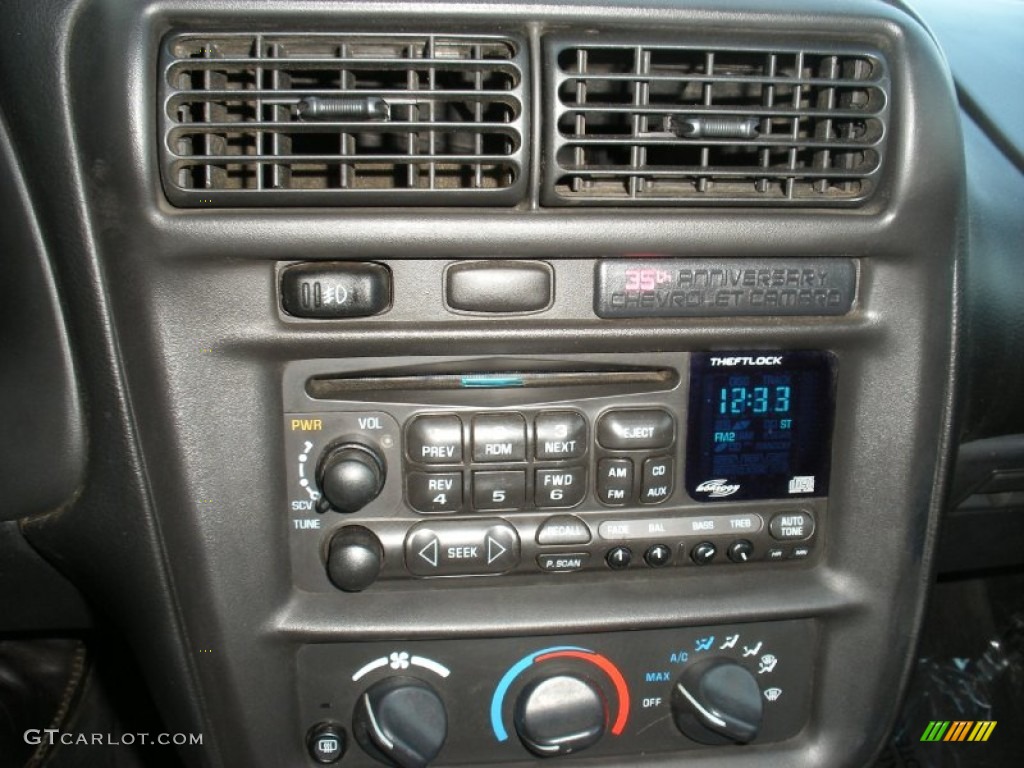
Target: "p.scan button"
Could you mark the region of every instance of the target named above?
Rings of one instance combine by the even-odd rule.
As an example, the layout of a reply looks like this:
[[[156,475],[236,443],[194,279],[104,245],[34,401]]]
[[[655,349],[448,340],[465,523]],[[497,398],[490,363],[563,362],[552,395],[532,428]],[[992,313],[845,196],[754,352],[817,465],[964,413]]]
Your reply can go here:
[[[411,575],[425,577],[498,574],[514,568],[520,562],[520,542],[516,530],[505,521],[483,519],[468,521],[447,521],[425,522],[412,527],[407,534],[404,547],[406,566]]]

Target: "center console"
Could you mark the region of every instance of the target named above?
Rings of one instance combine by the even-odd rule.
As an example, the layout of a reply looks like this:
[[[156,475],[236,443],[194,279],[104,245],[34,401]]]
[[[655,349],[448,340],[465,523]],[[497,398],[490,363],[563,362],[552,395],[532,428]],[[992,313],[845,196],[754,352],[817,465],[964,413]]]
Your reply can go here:
[[[63,248],[89,267],[68,282],[95,285],[88,365],[93,466],[76,507],[25,523],[25,536],[98,594],[135,649],[170,731],[203,732],[204,745],[182,753],[195,766],[587,766],[864,767],[887,738],[916,647],[954,431],[963,204],[962,146],[953,86],[933,40],[913,16],[889,2],[716,4],[693,0],[544,4],[452,2],[90,2],[37,31],[37,49],[63,51],[66,70],[23,98],[72,135],[36,159],[41,179],[70,175],[74,194],[40,195]]]

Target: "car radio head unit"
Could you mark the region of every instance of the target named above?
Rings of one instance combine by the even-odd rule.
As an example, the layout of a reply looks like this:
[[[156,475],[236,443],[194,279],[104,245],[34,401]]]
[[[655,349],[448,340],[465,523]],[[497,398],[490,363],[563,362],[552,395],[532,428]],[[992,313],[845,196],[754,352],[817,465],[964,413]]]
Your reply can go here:
[[[762,350],[710,352],[540,356],[514,358],[423,357],[396,368],[379,359],[305,361],[287,365],[284,383],[290,526],[298,584],[313,590],[334,587],[357,591],[378,580],[653,569],[677,566],[733,565],[814,559],[827,510],[837,359],[831,352]]]

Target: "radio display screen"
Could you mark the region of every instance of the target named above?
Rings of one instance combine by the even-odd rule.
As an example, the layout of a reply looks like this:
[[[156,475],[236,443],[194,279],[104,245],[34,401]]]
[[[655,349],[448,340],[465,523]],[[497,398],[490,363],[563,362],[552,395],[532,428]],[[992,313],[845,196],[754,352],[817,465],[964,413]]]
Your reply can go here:
[[[835,398],[836,362],[832,353],[819,351],[775,352],[747,352],[695,353],[691,357],[686,468],[686,490],[695,501],[708,502],[748,499],[778,499],[828,495],[832,424]]]

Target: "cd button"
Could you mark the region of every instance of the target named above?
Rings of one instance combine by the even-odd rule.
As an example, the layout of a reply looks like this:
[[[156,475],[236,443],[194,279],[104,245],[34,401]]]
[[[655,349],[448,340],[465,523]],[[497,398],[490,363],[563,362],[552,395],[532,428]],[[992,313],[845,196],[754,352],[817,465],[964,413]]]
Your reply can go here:
[[[565,545],[588,544],[591,539],[591,532],[587,525],[580,519],[571,515],[560,515],[548,519],[539,527],[536,537],[537,543],[541,545]]]
[[[462,445],[462,424],[456,415],[418,416],[409,426],[407,432],[407,451],[410,459],[414,462],[432,464],[444,464],[461,463],[463,458]]]
[[[473,460],[480,462],[498,462],[523,461],[526,457],[525,421],[521,415],[515,414],[478,415],[473,422]]]
[[[671,445],[674,438],[674,420],[668,412],[659,409],[625,410],[612,411],[602,416],[598,423],[598,440],[603,447],[616,450],[661,449]]]
[[[672,493],[674,485],[674,462],[672,457],[647,458],[643,464],[643,477],[640,501],[647,504],[654,504],[662,502],[668,499]]]
[[[537,459],[550,460],[577,458],[585,454],[587,432],[585,420],[579,413],[567,412],[544,412],[537,416],[535,424],[535,455]]]

